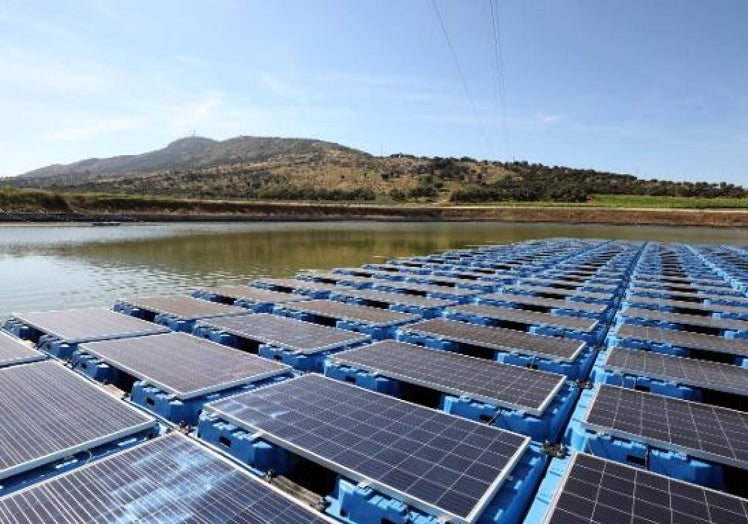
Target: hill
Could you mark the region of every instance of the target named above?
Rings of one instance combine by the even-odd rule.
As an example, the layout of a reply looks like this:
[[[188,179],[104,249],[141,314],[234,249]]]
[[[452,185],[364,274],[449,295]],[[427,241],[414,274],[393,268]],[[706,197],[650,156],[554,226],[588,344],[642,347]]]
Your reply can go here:
[[[379,157],[338,144],[319,140],[243,136],[221,141],[200,137],[181,138],[158,151],[103,159],[89,159],[71,164],[44,167],[3,181],[13,186],[49,189],[65,192],[121,194],[208,199],[352,201],[396,202],[401,201],[471,203],[496,202],[585,202],[600,194],[719,198],[747,198],[748,190],[731,184],[677,182],[640,179],[631,175],[521,162],[480,161],[470,158],[419,157],[403,154]]]

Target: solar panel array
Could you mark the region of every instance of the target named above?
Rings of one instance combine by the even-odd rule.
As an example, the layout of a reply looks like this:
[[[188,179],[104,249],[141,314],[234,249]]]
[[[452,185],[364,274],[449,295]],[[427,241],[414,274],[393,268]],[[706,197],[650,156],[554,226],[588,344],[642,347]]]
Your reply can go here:
[[[412,314],[359,305],[327,300],[313,300],[284,305],[286,310],[302,312],[322,317],[366,323],[371,325],[382,326],[393,325],[417,320],[421,317]]]
[[[639,350],[616,348],[612,348],[604,364],[605,369],[622,373],[635,374],[713,390],[731,392],[748,396],[748,368],[715,362],[680,357]]]
[[[104,392],[92,383],[54,361],[43,361],[0,369],[0,398],[2,402],[0,415],[0,480],[17,474],[108,442],[155,427],[154,419]]]
[[[450,352],[429,349],[409,344],[387,340],[370,345],[336,354],[331,358],[332,362],[353,367],[458,396],[462,396],[539,415],[543,413],[565,382],[565,376],[507,365]]]
[[[332,521],[303,507],[240,468],[178,433],[172,433],[113,456],[92,463],[84,467],[0,499],[0,521],[18,524],[65,524],[117,522],[192,522],[209,523],[228,522],[256,524],[314,524]]]
[[[317,375],[304,376],[209,404],[207,411],[250,431],[261,431],[264,438],[353,479],[366,481],[376,488],[437,515],[451,515],[470,522],[474,521],[509,473],[513,465],[526,448],[530,438],[425,408]]]
[[[235,317],[225,317],[202,321],[199,325],[220,330],[239,337],[306,354],[312,354],[358,343],[368,341],[368,337],[363,335],[271,314],[260,313]]]
[[[601,433],[642,440],[653,445],[662,445],[681,450],[692,456],[748,469],[748,413],[706,404],[688,401],[640,391],[601,384],[583,422],[583,426]]]
[[[345,351],[324,356],[328,362],[420,387],[400,389],[403,395],[426,389],[495,405],[500,413],[510,409],[517,428],[547,414],[556,399],[547,423],[566,425],[575,398],[564,376],[389,340],[357,348],[367,336],[280,316],[292,312],[377,326],[397,326],[403,340],[462,344],[460,350],[490,354],[486,349],[549,359],[535,364],[562,372],[567,362],[578,362],[582,376],[593,365],[597,373],[580,377],[600,381],[604,371],[638,377],[624,383],[638,385],[644,377],[692,387],[710,401],[748,397],[748,368],[739,367],[748,357],[748,320],[718,318],[723,313],[748,313],[746,253],[728,247],[569,239],[556,239],[505,246],[483,246],[353,268],[308,273],[296,279],[258,279],[245,286],[219,286],[201,289],[200,296],[280,305],[273,314],[250,314],[244,309],[183,296],[135,298],[124,302],[157,314],[166,314],[251,341],[309,355],[335,349]],[[531,438],[386,396],[311,373],[210,403],[204,411],[257,437],[445,522],[476,523],[506,481],[521,499],[538,488],[527,476],[534,463],[523,460]],[[183,436],[173,433],[0,498],[0,519],[18,522],[143,521],[328,522],[322,515],[302,507],[216,453]],[[6,334],[0,335],[0,379],[0,480],[100,445],[109,445],[156,428],[156,421],[53,361],[23,363],[17,359],[44,357]],[[294,371],[288,366],[105,309],[18,314],[5,328],[27,337],[19,322],[74,345],[112,367],[184,401]],[[598,383],[579,404],[569,430],[583,432],[584,441],[607,435],[748,472],[748,412]],[[748,522],[748,501],[579,453],[568,466],[546,521],[557,523]],[[573,339],[580,332],[607,334],[607,310],[616,311],[615,328],[598,348]],[[543,336],[506,328],[515,325],[557,328],[568,336]],[[450,294],[476,302],[456,306],[455,301],[421,296],[434,293]],[[667,352],[679,347],[690,358],[625,348],[634,345]],[[310,292],[358,303],[311,299],[299,294]],[[539,309],[590,314],[596,318],[550,314]],[[409,307],[418,315],[381,308],[393,305]],[[435,313],[450,318],[469,319],[475,323],[440,318],[418,321]],[[340,515],[355,522],[343,501]],[[646,305],[621,310],[621,297],[630,304]],[[351,289],[360,282],[380,289]],[[504,308],[487,304],[488,300],[512,305]],[[592,364],[598,350],[608,353]]]
[[[563,361],[573,361],[585,347],[584,342],[556,337],[537,335],[509,329],[485,326],[443,319],[430,319],[418,323],[405,325],[400,328],[401,332],[435,337],[479,347],[483,347],[500,351],[546,356]]]
[[[146,311],[172,316],[184,320],[192,320],[215,317],[247,314],[246,309],[198,299],[185,296],[158,296],[156,297],[138,297],[123,299],[122,302]]]
[[[580,453],[574,455],[553,502],[546,524],[604,524],[621,523],[644,524],[676,523],[693,524],[748,524],[748,501],[736,497],[627,466],[606,459]]]
[[[597,320],[591,318],[581,317],[553,315],[546,313],[478,304],[466,304],[449,307],[449,313],[458,313],[478,316],[501,322],[508,322],[529,325],[543,325],[566,329],[570,329],[588,332],[593,331],[598,324]]]
[[[167,334],[87,343],[80,346],[81,350],[100,359],[114,367],[183,400],[290,372],[289,366],[182,333]]]
[[[169,332],[168,328],[109,310],[100,308],[91,308],[87,309],[78,309],[20,313],[12,314],[14,318],[46,334],[56,337],[65,342],[72,343],[151,334]]]
[[[0,367],[40,360],[46,358],[42,353],[31,348],[22,343],[19,339],[7,333],[0,331]]]

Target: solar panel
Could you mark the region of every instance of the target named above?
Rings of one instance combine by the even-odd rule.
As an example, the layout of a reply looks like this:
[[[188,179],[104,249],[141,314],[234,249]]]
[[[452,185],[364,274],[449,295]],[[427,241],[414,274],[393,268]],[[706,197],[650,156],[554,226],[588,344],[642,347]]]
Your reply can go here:
[[[171,333],[161,335],[104,341],[82,344],[80,349],[131,375],[181,399],[188,399],[289,372],[291,368],[285,365],[183,333]]]
[[[522,305],[535,306],[551,309],[556,308],[566,309],[580,311],[588,313],[601,314],[607,310],[607,306],[602,304],[595,304],[583,302],[576,302],[518,294],[504,293],[493,293],[480,296],[481,301],[488,300],[505,302]]]
[[[621,311],[620,315],[630,318],[634,318],[645,319],[689,326],[699,326],[724,330],[748,331],[748,321],[737,320],[695,315],[676,313],[632,307],[630,307]]]
[[[658,274],[648,274],[645,273],[641,274],[637,274],[635,279],[645,281],[654,281],[666,283],[673,283],[694,284],[698,286],[702,285],[722,287],[726,285],[724,280],[718,277],[712,278],[698,278],[674,276],[670,276]]]
[[[520,280],[519,283],[526,285],[534,285],[548,287],[574,289],[589,286],[589,282],[577,282],[560,279],[552,277],[527,277]],[[605,289],[609,289],[611,293],[616,291],[617,286],[613,285],[608,285],[596,284],[594,288]]]
[[[296,290],[317,291],[336,291],[340,289],[337,285],[320,282],[312,282],[303,280],[288,278],[263,278],[251,281],[248,285],[255,287],[269,287],[275,289],[292,291]]]
[[[628,296],[627,301],[632,304],[656,305],[657,306],[685,309],[704,312],[708,314],[715,313],[730,313],[748,315],[748,307],[732,306],[728,305],[702,304],[692,302],[688,302],[680,300],[676,300],[638,296]]]
[[[748,340],[742,339],[727,339],[723,337],[661,328],[623,324],[617,330],[616,337],[620,340],[630,339],[652,344],[662,344],[685,348],[744,356],[748,356]]]
[[[155,427],[155,420],[105,392],[92,383],[55,362],[43,361],[0,369],[0,396],[2,403],[0,420],[0,479],[24,472],[85,450]]]
[[[126,315],[100,308],[80,309],[19,313],[11,315],[17,320],[42,332],[53,336],[65,342],[72,343],[152,334],[168,332],[168,328]]]
[[[512,352],[550,357],[555,360],[568,361],[574,361],[585,346],[584,342],[561,338],[534,334],[503,328],[483,326],[462,322],[440,319],[432,319],[400,327],[401,332],[410,333],[444,339],[479,347],[483,347],[499,351]]]
[[[352,289],[345,288],[336,290],[335,295],[340,296],[360,299],[373,302],[392,304],[396,304],[419,307],[440,308],[446,307],[455,303],[454,301],[434,298],[427,298],[419,296],[396,293],[363,289]]]
[[[373,279],[368,277],[346,274],[336,273],[328,271],[307,271],[299,275],[311,278],[315,282],[338,284],[344,285],[347,283],[369,284],[373,283]]]
[[[628,291],[633,295],[640,296],[646,293],[657,293],[683,299],[691,299],[699,302],[707,300],[728,300],[732,303],[739,304],[743,304],[748,308],[748,299],[737,295],[733,296],[721,294],[695,292],[673,291],[666,289],[654,289],[641,286],[633,286]]]
[[[559,316],[546,313],[524,310],[498,307],[494,306],[478,304],[467,304],[450,307],[448,311],[453,312],[479,316],[502,322],[509,322],[530,325],[545,325],[560,328],[578,330],[586,332],[591,332],[596,328],[598,321],[590,318],[569,316]]]
[[[452,352],[429,349],[410,344],[387,340],[367,346],[339,353],[331,357],[332,362],[349,366],[457,396],[464,396],[477,400],[530,413],[540,417],[565,382],[564,376],[471,357]]]
[[[638,279],[633,279],[633,285],[640,287],[668,289],[678,291],[691,292],[700,291],[709,293],[710,292],[716,293],[723,292],[730,292],[733,290],[728,286],[715,286],[700,284],[690,284],[686,282],[683,283],[669,282],[657,280],[646,281]]]
[[[178,433],[171,433],[44,482],[0,498],[0,521],[21,524],[66,524],[116,522],[155,522],[164,523],[191,522],[208,523],[229,522],[255,524],[307,524],[332,523],[329,519],[302,506],[278,490],[190,439]]]
[[[670,523],[697,524],[748,524],[748,501],[734,496],[594,456],[580,453],[575,453],[552,502],[545,524],[602,524],[625,523],[641,524]]]
[[[610,300],[614,296],[610,293],[603,293],[587,291],[548,287],[544,286],[539,286],[519,284],[517,285],[505,286],[501,289],[506,292],[525,292],[537,294],[543,294],[561,296],[586,298],[604,300]]]
[[[408,292],[420,293],[424,295],[436,293],[448,293],[454,296],[467,297],[476,295],[480,293],[479,291],[457,288],[448,288],[444,286],[429,284],[409,282],[378,282],[374,284],[374,289],[391,288]]]
[[[40,360],[44,359],[45,355],[25,345],[22,341],[7,333],[0,331],[0,367]]]
[[[715,462],[732,465],[745,469],[748,465],[748,414],[740,411],[602,384],[599,388],[582,423],[585,428],[601,433],[644,442],[651,445],[679,451],[691,456]]]
[[[284,309],[292,311],[298,311],[321,317],[359,322],[377,326],[384,326],[395,325],[420,319],[417,315],[383,309],[328,300],[312,300],[286,305]]]
[[[211,327],[245,339],[251,340],[306,354],[311,354],[347,346],[369,340],[369,336],[271,314],[265,314],[261,313],[236,317],[225,317],[200,322],[200,326]]]
[[[262,438],[356,481],[363,481],[378,490],[446,520],[474,522],[511,471],[529,443],[529,438],[493,427],[449,415],[318,375],[310,374],[245,394],[208,404],[206,411],[251,432],[262,432]]]
[[[248,302],[261,303],[283,303],[301,300],[305,300],[302,296],[246,286],[244,285],[229,285],[225,286],[221,286],[202,288],[199,291],[236,300],[240,299]]]
[[[742,395],[748,395],[748,369],[737,366],[715,362],[680,357],[651,352],[620,348],[612,348],[603,367],[614,372],[636,374],[663,380],[673,381],[681,384],[734,393]]]
[[[186,296],[157,296],[153,297],[134,297],[121,300],[122,302],[143,310],[158,314],[168,315],[183,320],[193,320],[205,318],[234,315],[242,315],[247,313],[246,309],[198,299]]]

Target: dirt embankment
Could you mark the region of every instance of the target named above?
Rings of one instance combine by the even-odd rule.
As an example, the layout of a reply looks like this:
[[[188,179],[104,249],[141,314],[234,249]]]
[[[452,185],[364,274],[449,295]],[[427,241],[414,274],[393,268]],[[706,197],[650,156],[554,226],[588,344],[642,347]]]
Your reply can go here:
[[[631,225],[655,225],[733,227],[748,227],[748,210],[629,209],[625,208],[503,206],[394,206],[303,204],[297,203],[251,203],[216,201],[141,200],[112,198],[89,202],[84,206],[73,206],[71,210],[59,211],[0,213],[0,221],[186,221],[310,220],[350,220],[479,221],[585,223]]]

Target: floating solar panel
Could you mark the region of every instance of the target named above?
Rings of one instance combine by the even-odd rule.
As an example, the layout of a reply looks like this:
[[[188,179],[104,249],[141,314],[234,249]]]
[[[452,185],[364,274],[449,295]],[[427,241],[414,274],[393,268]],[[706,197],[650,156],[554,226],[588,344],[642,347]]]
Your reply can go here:
[[[155,420],[108,394],[92,383],[55,362],[43,361],[0,369],[0,396],[2,403],[0,420],[0,480],[81,452],[155,427]]]
[[[317,375],[306,375],[299,378],[208,404],[205,411],[253,433],[262,433],[262,438],[353,480],[366,483],[376,490],[399,499],[439,518],[461,522],[474,522],[485,508],[526,449],[530,438],[449,415]]]
[[[246,309],[198,299],[186,296],[158,296],[154,297],[138,297],[123,299],[121,302],[145,311],[151,312],[158,315],[165,315],[188,321],[199,319],[235,315],[243,315],[247,313]]]
[[[549,295],[573,297],[585,298],[601,300],[612,300],[613,294],[609,293],[603,293],[587,291],[539,286],[519,284],[519,285],[504,286],[502,289],[506,292],[531,293],[539,295]]]
[[[634,286],[629,289],[630,294],[636,296],[641,296],[648,293],[656,293],[660,295],[665,295],[686,301],[693,301],[700,302],[709,300],[718,301],[730,301],[728,303],[741,304],[748,308],[748,301],[745,297],[721,294],[678,291],[673,291],[665,289],[654,289],[646,287]]]
[[[333,521],[300,505],[284,494],[192,440],[178,433],[172,433],[115,455],[96,461],[76,470],[4,497],[0,499],[0,521],[19,524],[66,524],[116,522],[192,522],[209,523],[227,522],[265,524],[319,524]]]
[[[668,312],[640,308],[630,307],[621,311],[620,315],[630,318],[635,318],[669,323],[690,326],[700,326],[714,329],[723,330],[748,331],[748,321],[719,318],[712,317]]]
[[[441,319],[432,319],[400,327],[401,331],[429,337],[440,338],[479,347],[483,347],[499,351],[538,355],[569,362],[575,360],[585,346],[584,342],[555,337],[531,334],[515,330],[477,325],[463,322]]]
[[[414,345],[389,340],[336,354],[331,357],[332,362],[418,385],[442,392],[507,407],[539,416],[543,413],[565,382],[565,376],[475,358],[451,352],[429,349]]]
[[[316,316],[363,323],[376,326],[389,326],[417,320],[421,317],[416,315],[377,308],[334,301],[328,300],[312,300],[286,305],[284,309],[306,313]]]
[[[748,356],[748,340],[742,339],[727,339],[723,337],[661,328],[624,324],[618,328],[615,335],[617,339],[622,340],[630,339],[652,344],[659,344],[678,347],[742,356]]]
[[[197,290],[202,293],[228,298],[235,300],[242,300],[247,302],[262,303],[285,303],[300,300],[304,300],[304,298],[297,295],[262,289],[241,285],[228,285],[226,286],[220,286],[204,288]]]
[[[628,303],[639,305],[641,304],[680,309],[685,309],[697,311],[701,311],[708,314],[715,313],[727,313],[743,315],[748,315],[748,307],[733,306],[718,304],[702,304],[677,300],[636,296],[631,296],[627,298]]]
[[[714,462],[736,466],[744,469],[748,468],[748,414],[740,411],[602,384],[596,393],[593,401],[582,423],[585,428],[603,434],[641,441],[654,446],[677,450],[691,456]]]
[[[640,375],[713,390],[730,392],[742,395],[748,395],[748,369],[737,366],[715,362],[672,356],[653,352],[619,348],[612,348],[604,364],[605,369],[616,372]]]
[[[441,308],[449,306],[455,303],[454,301],[434,298],[427,298],[419,296],[363,289],[358,290],[354,289],[340,288],[336,290],[335,295],[368,301],[391,304],[398,304],[418,307],[437,308]]]
[[[202,321],[199,325],[220,330],[238,337],[263,343],[305,354],[311,354],[347,346],[369,340],[369,337],[351,332],[271,314],[254,314],[241,317],[227,317]]]
[[[72,343],[145,335],[168,332],[168,328],[109,310],[100,308],[92,308],[21,313],[14,313],[13,318],[45,334],[51,335],[65,342]]]
[[[342,283],[341,285],[348,283],[364,284],[369,285],[374,281],[368,277],[348,274],[336,273],[328,271],[308,271],[300,274],[300,277],[306,277],[315,282],[320,282],[324,283],[337,284]]]
[[[604,524],[623,523],[642,524],[659,523],[708,524],[748,524],[748,501],[734,496],[594,456],[578,453],[573,456],[551,505],[545,524]]]
[[[591,318],[567,316],[557,316],[546,313],[478,304],[467,304],[450,307],[448,311],[452,312],[483,317],[502,322],[508,322],[529,325],[540,325],[590,332],[597,327],[598,321]]]
[[[506,293],[492,293],[480,296],[481,301],[498,301],[522,305],[535,306],[550,309],[567,309],[596,314],[602,314],[608,309],[606,305],[600,304],[594,304],[583,302],[576,302],[525,295]]]
[[[167,334],[89,343],[80,345],[80,350],[96,357],[122,371],[181,399],[188,399],[290,372],[291,367],[183,333]]]
[[[716,277],[711,279],[707,278],[697,278],[673,276],[669,276],[654,274],[645,274],[637,274],[635,279],[645,281],[655,281],[665,283],[677,283],[700,286],[704,285],[709,286],[724,287],[726,285],[723,279]]]
[[[457,288],[447,288],[443,286],[428,284],[408,282],[377,282],[374,288],[393,288],[399,290],[425,295],[432,294],[440,294],[449,293],[450,295],[462,297],[469,297],[480,293],[479,291]]]
[[[336,291],[340,289],[337,285],[320,282],[312,282],[303,280],[288,278],[264,278],[251,281],[249,285],[253,287],[266,287],[274,289],[285,289],[291,291],[297,290],[312,291]]]
[[[42,353],[31,348],[25,345],[22,341],[11,335],[0,331],[0,367],[36,361],[46,358]]]

